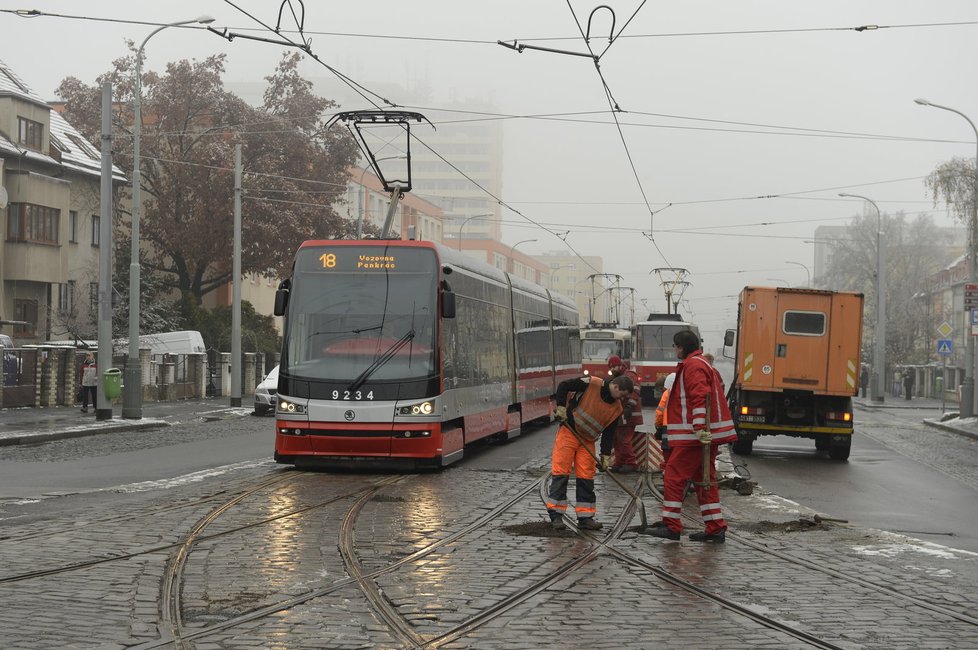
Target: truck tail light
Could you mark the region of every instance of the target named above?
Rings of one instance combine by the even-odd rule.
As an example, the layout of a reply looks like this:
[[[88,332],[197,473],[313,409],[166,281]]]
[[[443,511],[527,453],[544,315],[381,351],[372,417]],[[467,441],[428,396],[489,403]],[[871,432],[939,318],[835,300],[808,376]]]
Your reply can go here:
[[[740,415],[764,415],[766,411],[762,408],[754,407],[740,406]]]
[[[826,412],[825,416],[826,420],[833,420],[847,422],[852,422],[852,412],[840,411],[842,412]]]

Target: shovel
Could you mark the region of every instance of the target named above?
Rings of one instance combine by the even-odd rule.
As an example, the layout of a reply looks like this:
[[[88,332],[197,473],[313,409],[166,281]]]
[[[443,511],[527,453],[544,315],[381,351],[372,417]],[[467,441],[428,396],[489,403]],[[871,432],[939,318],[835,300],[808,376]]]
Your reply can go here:
[[[615,483],[635,500],[638,506],[641,523],[640,531],[644,531],[647,527],[647,516],[644,503],[639,495],[623,483],[616,475],[613,471],[608,470],[605,473],[612,478]],[[600,460],[587,444],[580,434],[572,427],[568,421],[564,421],[560,423],[572,432],[572,433],[595,460],[598,465],[600,465]]]

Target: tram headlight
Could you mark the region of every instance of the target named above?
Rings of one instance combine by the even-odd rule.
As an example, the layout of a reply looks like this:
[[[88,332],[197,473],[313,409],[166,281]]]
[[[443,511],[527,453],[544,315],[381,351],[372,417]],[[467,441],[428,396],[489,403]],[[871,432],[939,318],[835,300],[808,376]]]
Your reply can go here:
[[[280,412],[292,414],[306,414],[306,406],[288,400],[280,399],[277,405],[277,410]]]
[[[398,412],[399,415],[414,416],[424,416],[431,415],[434,409],[434,405],[432,401],[426,401],[416,404],[399,407]]]

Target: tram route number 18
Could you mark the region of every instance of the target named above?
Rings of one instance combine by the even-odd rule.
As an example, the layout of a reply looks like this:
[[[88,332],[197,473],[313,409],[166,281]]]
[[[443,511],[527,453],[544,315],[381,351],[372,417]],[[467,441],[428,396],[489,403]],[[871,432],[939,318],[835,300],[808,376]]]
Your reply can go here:
[[[323,253],[319,258],[322,264],[323,268],[332,268],[336,267],[337,263],[336,255],[333,253]]]
[[[334,390],[332,393],[332,399],[337,400],[373,400],[374,398],[373,391],[369,391],[365,394],[361,391],[348,391],[350,390],[342,391]]]

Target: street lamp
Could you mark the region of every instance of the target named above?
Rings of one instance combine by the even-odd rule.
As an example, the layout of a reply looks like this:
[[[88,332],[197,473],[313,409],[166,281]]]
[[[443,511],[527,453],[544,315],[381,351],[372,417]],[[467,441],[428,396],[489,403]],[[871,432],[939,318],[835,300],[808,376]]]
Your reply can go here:
[[[475,219],[479,219],[494,216],[494,213],[490,213],[488,214],[473,215],[464,219],[458,231],[458,241],[457,245],[460,252],[461,250],[462,232],[465,226],[470,220]]]
[[[868,202],[873,206],[877,214],[877,265],[876,294],[877,301],[876,312],[876,333],[873,360],[873,374],[871,375],[870,388],[871,400],[879,402],[884,402],[885,374],[885,352],[886,318],[885,295],[886,291],[885,272],[885,241],[882,236],[881,223],[881,212],[877,204],[866,196],[846,193],[839,193],[840,197],[858,198]]]
[[[806,272],[808,279],[805,287],[811,288],[811,275],[807,266],[799,262],[791,261],[786,261],[785,263],[801,266]]]
[[[124,380],[126,388],[123,398],[122,418],[138,419],[142,418],[142,381],[139,351],[140,279],[139,250],[139,223],[141,178],[140,171],[141,97],[141,72],[143,51],[149,39],[166,28],[190,24],[208,24],[214,22],[214,18],[209,16],[201,16],[194,19],[174,22],[163,25],[151,32],[144,40],[137,51],[135,65],[134,115],[133,134],[132,214],[132,230],[129,295],[129,351],[126,363]]]
[[[966,344],[965,377],[963,384],[960,408],[960,418],[966,418],[973,417],[975,413],[974,403],[975,382],[974,377],[975,338],[970,331],[971,325],[971,319],[967,318],[965,328]],[[978,153],[976,153],[976,172],[973,199],[973,210],[969,232],[968,260],[969,274],[969,283],[973,284],[978,282],[978,260],[976,260],[976,246],[978,246]],[[949,107],[933,103],[918,97],[914,102],[923,106],[929,106],[952,112],[964,118],[972,128],[976,137],[976,144],[978,144],[978,129],[972,121],[964,113]]]
[[[511,253],[515,253],[516,248],[520,245],[524,243],[529,243],[539,241],[536,239],[529,239],[527,240],[523,240],[518,242],[511,247],[510,263],[511,267],[510,272],[512,273],[515,267],[515,261],[514,257]]]

